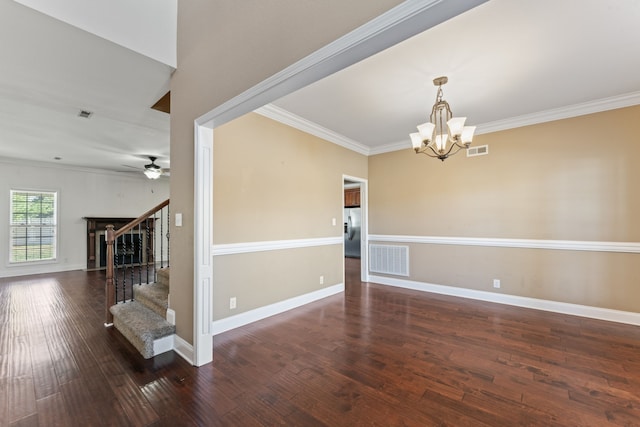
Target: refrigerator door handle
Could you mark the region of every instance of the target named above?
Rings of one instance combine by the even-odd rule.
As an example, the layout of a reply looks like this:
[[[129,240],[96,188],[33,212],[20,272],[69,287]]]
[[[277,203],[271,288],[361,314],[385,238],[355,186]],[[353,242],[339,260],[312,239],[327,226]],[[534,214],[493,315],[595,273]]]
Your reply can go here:
[[[348,240],[353,240],[355,232],[354,228],[352,224],[352,220],[351,216],[348,216],[347,223],[347,232]]]

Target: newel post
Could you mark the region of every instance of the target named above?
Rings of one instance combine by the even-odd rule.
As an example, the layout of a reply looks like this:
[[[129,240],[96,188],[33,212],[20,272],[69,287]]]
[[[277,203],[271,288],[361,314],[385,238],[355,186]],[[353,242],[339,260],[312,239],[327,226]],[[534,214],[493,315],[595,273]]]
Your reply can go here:
[[[106,272],[105,295],[105,326],[111,326],[113,323],[113,316],[110,311],[109,308],[115,304],[114,270],[114,248],[115,236],[114,225],[106,225]]]

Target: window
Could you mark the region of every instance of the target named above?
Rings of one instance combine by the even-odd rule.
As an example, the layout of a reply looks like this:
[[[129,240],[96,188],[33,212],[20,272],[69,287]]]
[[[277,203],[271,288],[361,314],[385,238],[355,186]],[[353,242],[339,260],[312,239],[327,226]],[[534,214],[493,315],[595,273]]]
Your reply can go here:
[[[52,260],[56,258],[57,210],[57,192],[43,192],[11,190],[10,211],[10,263],[17,263],[47,260]]]

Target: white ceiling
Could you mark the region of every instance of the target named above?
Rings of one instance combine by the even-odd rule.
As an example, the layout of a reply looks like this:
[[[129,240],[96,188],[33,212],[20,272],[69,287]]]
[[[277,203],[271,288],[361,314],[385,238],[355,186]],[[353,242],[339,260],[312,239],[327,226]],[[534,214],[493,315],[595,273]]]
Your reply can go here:
[[[79,167],[135,172],[149,162],[145,155],[158,155],[160,165],[167,168],[169,156],[169,115],[149,108],[168,91],[172,67],[12,1],[0,0],[0,92],[0,156],[33,161],[50,162]],[[77,116],[80,109],[94,112],[92,118],[84,119]]]
[[[68,0],[13,0],[19,3],[132,50],[175,68],[176,62],[177,0],[112,0],[106,1]]]
[[[639,104],[640,98],[640,0],[491,0],[486,3],[273,103],[277,107],[281,108],[360,144],[371,153],[411,147],[408,134],[415,131],[416,125],[427,121],[437,90],[431,80],[444,74],[450,81],[443,87],[444,97],[451,105],[454,115],[467,117],[467,124],[480,125],[478,131],[507,127],[512,118],[522,119],[512,122],[519,124],[566,116],[575,111],[595,111],[614,106]]]
[[[512,123],[525,124],[557,117],[640,103],[640,2],[636,0],[492,0],[453,19],[273,103],[279,113],[296,115],[331,131],[341,139],[355,142],[361,152],[372,153],[410,147],[408,134],[427,118],[436,93],[432,79],[443,74],[450,78],[443,91],[455,114],[467,116],[468,124],[479,125],[479,131],[505,127]],[[11,1],[0,0],[0,56],[0,157],[46,161],[78,166],[124,171],[147,164],[146,155],[159,155],[161,166],[168,166],[169,146],[169,115],[149,109],[169,88],[171,67]],[[79,109],[95,111],[90,120],[76,117]]]

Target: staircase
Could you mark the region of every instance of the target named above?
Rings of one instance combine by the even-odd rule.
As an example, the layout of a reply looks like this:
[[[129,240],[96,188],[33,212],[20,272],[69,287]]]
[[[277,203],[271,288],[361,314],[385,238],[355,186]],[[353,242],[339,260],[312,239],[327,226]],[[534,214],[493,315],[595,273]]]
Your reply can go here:
[[[164,268],[157,271],[157,283],[133,285],[133,299],[111,306],[109,310],[113,316],[113,326],[147,359],[173,349],[173,337],[176,327],[166,320],[166,314],[168,306],[169,282],[169,268]]]
[[[106,226],[106,261],[105,306],[105,326],[114,326],[146,359],[173,349],[175,326],[167,321],[169,287],[169,232],[170,226],[169,201],[168,199],[116,231],[113,225]]]

